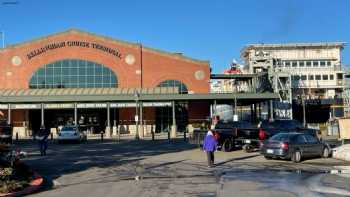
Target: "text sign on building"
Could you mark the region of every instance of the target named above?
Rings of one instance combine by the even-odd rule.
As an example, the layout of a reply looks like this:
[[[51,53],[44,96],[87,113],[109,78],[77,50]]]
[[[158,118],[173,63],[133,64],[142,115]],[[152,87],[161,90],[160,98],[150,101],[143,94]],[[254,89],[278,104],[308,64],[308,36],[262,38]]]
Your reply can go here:
[[[143,103],[143,106],[146,107],[161,107],[170,106],[172,105],[171,102],[151,102],[147,103]]]
[[[112,103],[111,102],[110,107],[115,108],[125,108],[132,107],[136,107],[136,103]]]
[[[28,53],[27,56],[28,60],[29,60],[37,56],[47,52],[53,50],[66,47],[72,47],[89,48],[103,52],[114,56],[120,59],[122,58],[122,56],[118,49],[114,49],[98,43],[82,41],[63,41],[59,42],[56,42],[50,43],[39,48],[33,50]]]
[[[105,103],[79,103],[78,105],[77,103],[77,108],[106,108],[107,106],[107,104]]]
[[[144,107],[160,107],[171,106],[171,102],[143,102],[142,105]],[[123,108],[136,107],[136,103],[134,102],[132,103],[111,103],[110,106],[112,108]]]
[[[65,109],[74,108],[74,104],[72,103],[53,103],[49,104],[45,104],[44,107],[46,109]]]
[[[11,109],[39,109],[41,108],[41,104],[11,104]]]
[[[8,105],[6,104],[0,104],[0,109],[8,109]]]

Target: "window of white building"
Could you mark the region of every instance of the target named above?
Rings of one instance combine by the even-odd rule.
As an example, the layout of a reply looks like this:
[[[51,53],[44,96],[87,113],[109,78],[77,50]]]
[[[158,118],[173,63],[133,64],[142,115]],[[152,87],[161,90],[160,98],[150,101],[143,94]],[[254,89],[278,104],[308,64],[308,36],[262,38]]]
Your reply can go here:
[[[328,77],[330,77],[330,80],[334,80],[334,75],[332,74]]]
[[[326,62],[324,61],[320,61],[320,65],[321,67],[325,67],[326,66]]]
[[[307,67],[311,67],[311,61],[306,61],[306,65]]]
[[[323,75],[322,78],[324,80],[328,80],[328,75]]]
[[[299,67],[304,67],[305,63],[304,61],[299,61]]]
[[[321,80],[321,75],[315,75],[315,80]]]
[[[285,67],[290,67],[290,61],[285,61]]]
[[[308,78],[308,80],[314,80],[314,75],[309,75]]]
[[[313,67],[318,67],[319,65],[319,61],[313,61]]]
[[[294,81],[299,81],[300,80],[300,76],[298,75],[293,75],[292,78]]]
[[[293,61],[292,63],[292,67],[297,67],[297,61]]]

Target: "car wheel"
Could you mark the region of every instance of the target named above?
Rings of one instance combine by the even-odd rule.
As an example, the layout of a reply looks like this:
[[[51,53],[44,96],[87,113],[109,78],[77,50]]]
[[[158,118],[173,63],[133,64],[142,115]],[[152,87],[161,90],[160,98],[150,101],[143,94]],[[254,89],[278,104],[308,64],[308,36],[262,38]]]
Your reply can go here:
[[[251,145],[249,145],[245,144],[245,146],[244,144],[242,148],[245,152],[249,153],[253,151],[253,149]]]
[[[324,148],[322,152],[322,157],[324,158],[328,158],[329,156],[329,149],[328,148]]]
[[[299,163],[300,162],[302,158],[301,153],[299,150],[297,150],[293,152],[292,157],[292,161],[296,163]]]
[[[222,146],[222,150],[225,152],[228,152],[232,150],[232,144],[231,140],[227,139],[226,139],[223,144]]]

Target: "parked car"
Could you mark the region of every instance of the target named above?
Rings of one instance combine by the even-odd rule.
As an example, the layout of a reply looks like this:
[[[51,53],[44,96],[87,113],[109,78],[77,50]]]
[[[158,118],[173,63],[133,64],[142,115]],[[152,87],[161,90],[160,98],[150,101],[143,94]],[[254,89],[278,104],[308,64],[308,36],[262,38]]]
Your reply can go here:
[[[258,131],[259,131],[257,127],[252,125],[250,122],[242,121],[219,121],[215,126],[214,130],[217,135],[218,145],[221,149],[222,150],[226,152],[231,150],[236,147],[243,147],[247,152],[250,146],[251,147],[259,142],[258,137]]]
[[[303,158],[318,157],[322,157],[326,158],[330,156],[331,152],[331,148],[324,142],[319,140],[318,138],[306,133],[288,132],[290,133],[280,133],[273,136],[267,140],[264,141],[260,150],[262,155],[267,159],[277,158],[284,159],[290,159],[295,162],[300,162]]]
[[[59,131],[58,136],[58,138],[57,139],[59,143],[63,141],[74,141],[78,142],[85,141],[87,140],[87,136],[86,132],[79,130],[81,129],[77,126],[65,126]]]
[[[10,144],[12,143],[13,127],[9,124],[8,124],[6,120],[0,120],[0,143]]]
[[[283,132],[284,133],[289,132],[293,132],[306,133],[316,137],[320,131],[315,129],[305,128],[300,122],[296,120],[284,119],[277,119],[272,121],[266,120],[264,120],[258,125],[259,129],[259,138],[260,140],[264,140],[268,139],[276,134]]]

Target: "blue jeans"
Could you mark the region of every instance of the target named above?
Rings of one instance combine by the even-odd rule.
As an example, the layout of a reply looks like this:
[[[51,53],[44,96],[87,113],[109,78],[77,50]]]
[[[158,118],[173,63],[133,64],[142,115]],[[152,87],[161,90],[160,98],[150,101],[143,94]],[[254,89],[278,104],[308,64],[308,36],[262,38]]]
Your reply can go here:
[[[39,143],[39,147],[41,155],[41,156],[46,155],[46,151],[48,147],[48,143],[47,140],[40,140]]]

